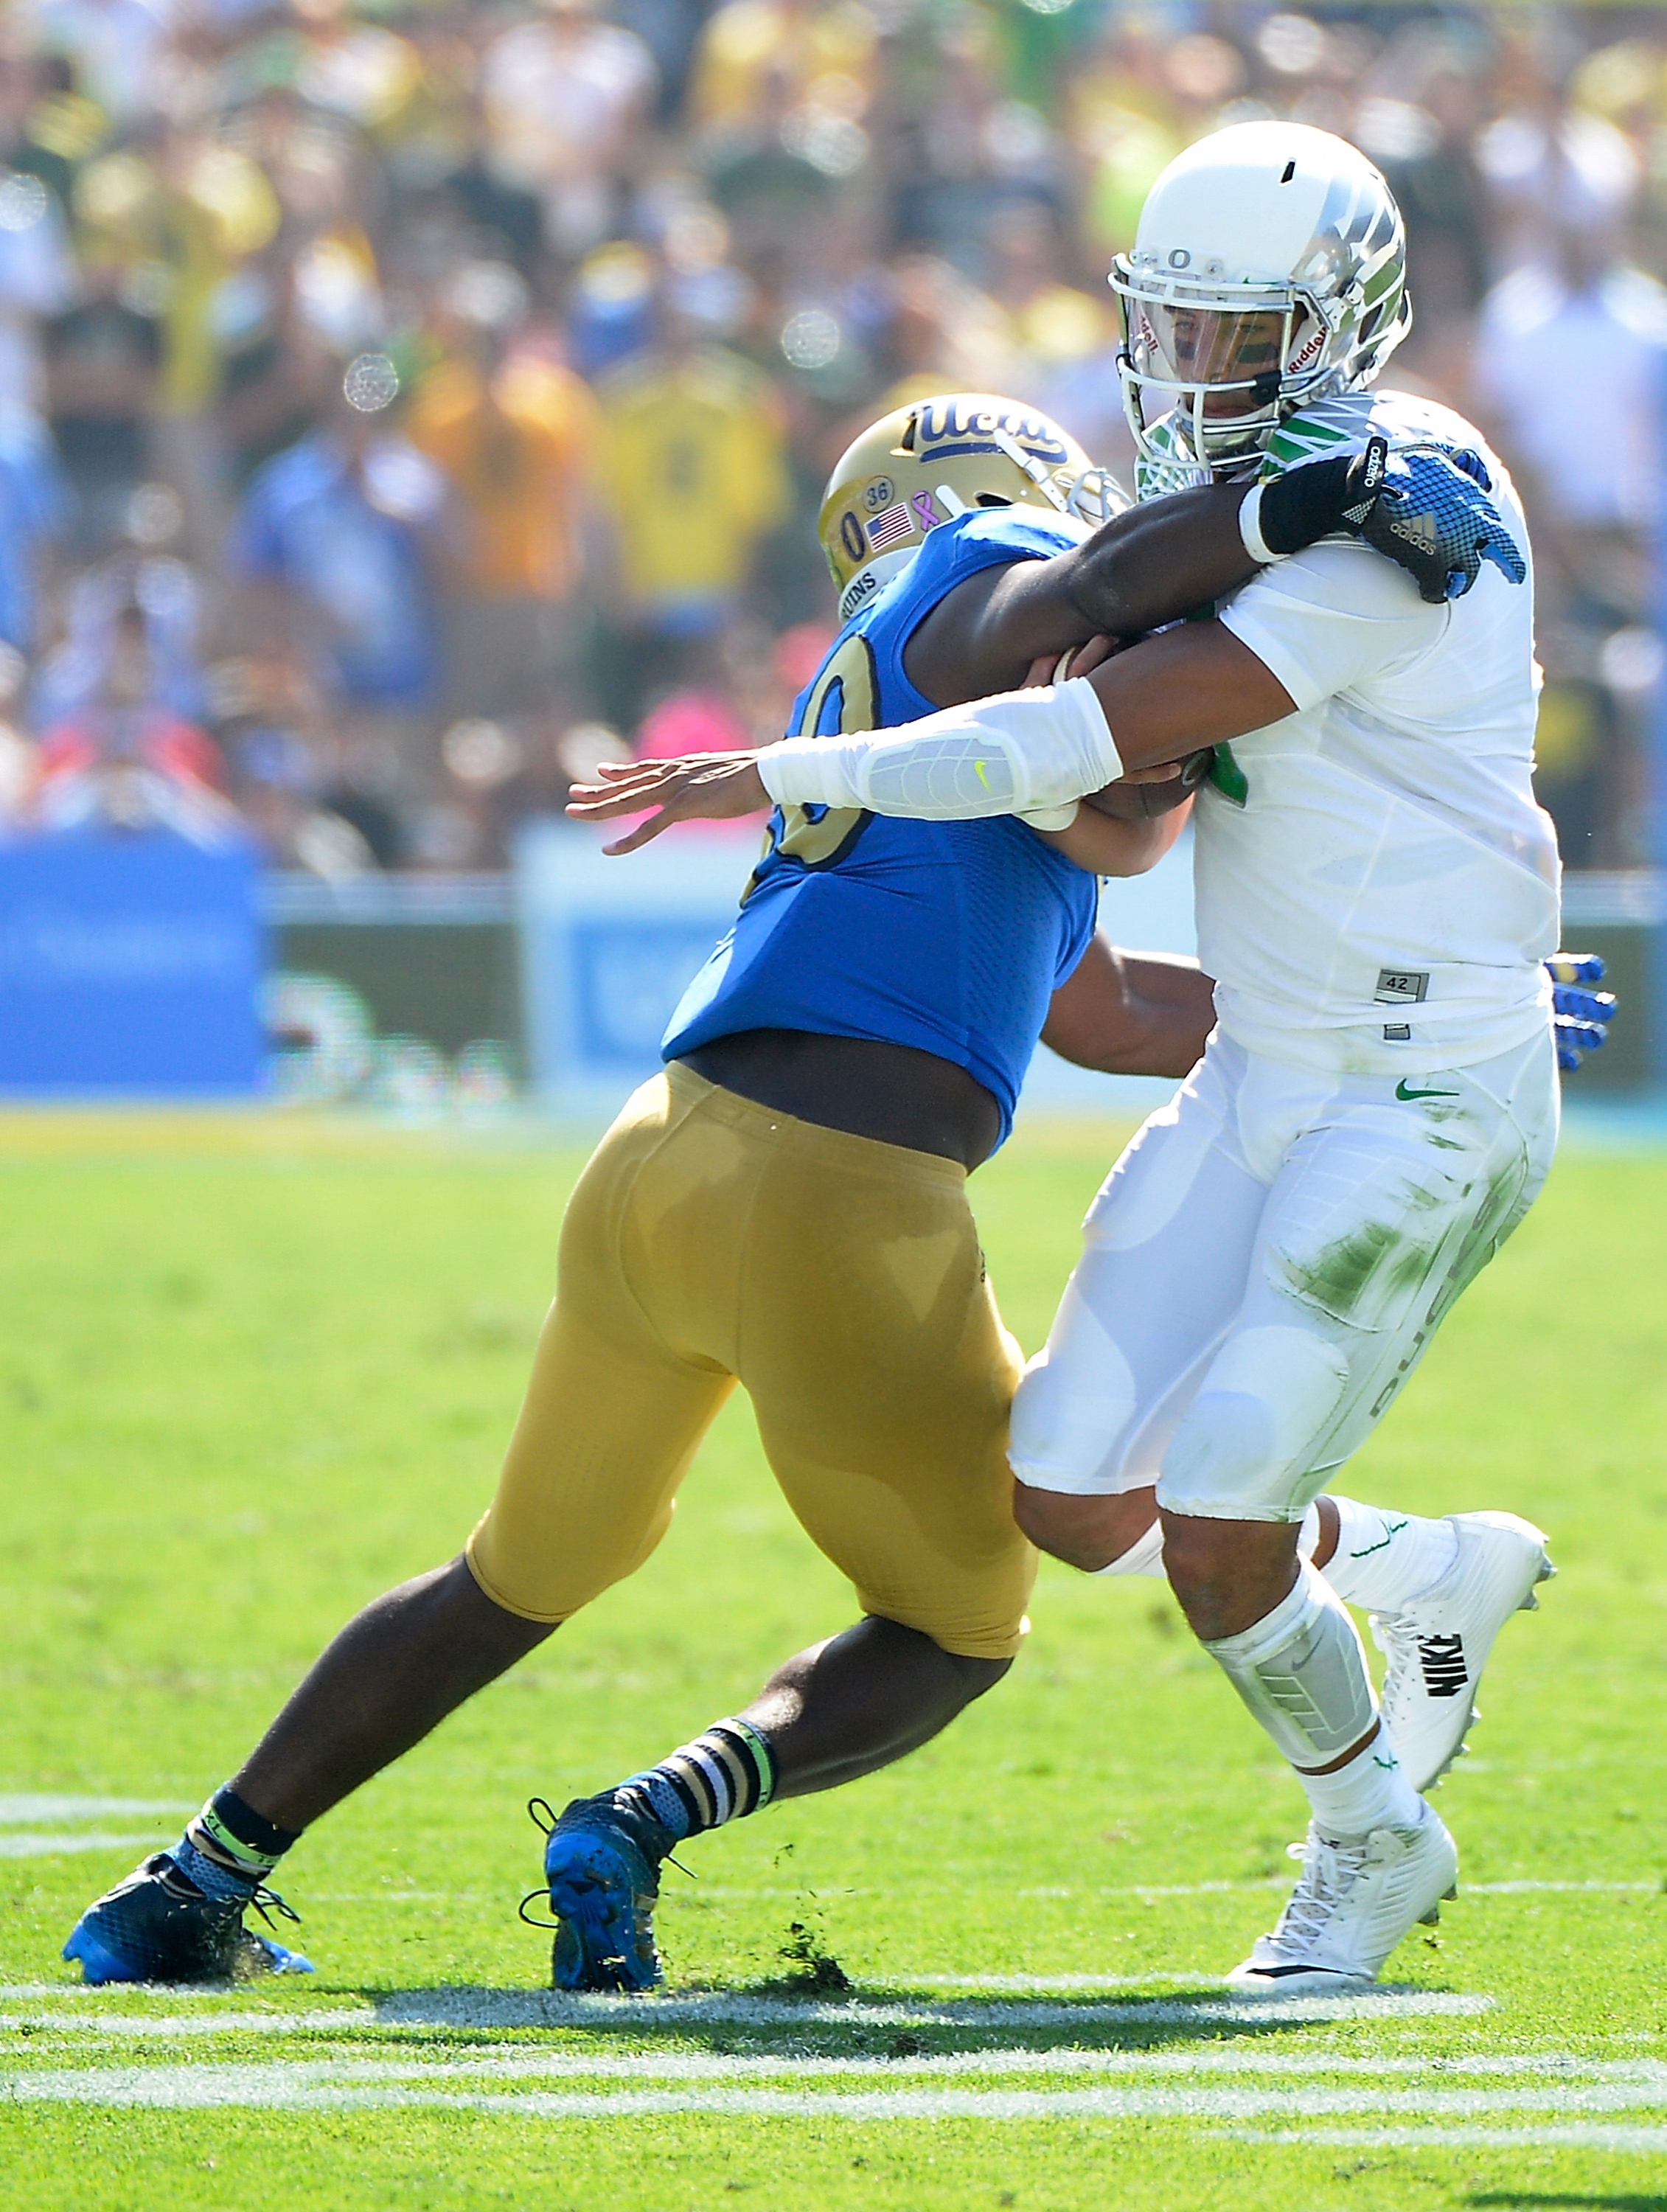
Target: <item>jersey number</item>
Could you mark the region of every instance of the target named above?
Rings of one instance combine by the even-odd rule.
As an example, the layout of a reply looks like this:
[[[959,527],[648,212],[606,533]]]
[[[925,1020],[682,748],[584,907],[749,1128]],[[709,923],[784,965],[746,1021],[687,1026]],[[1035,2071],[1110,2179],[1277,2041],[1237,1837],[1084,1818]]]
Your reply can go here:
[[[837,708],[838,733],[868,730],[879,726],[878,684],[873,653],[865,637],[853,634],[839,645],[820,672],[789,734],[830,733],[822,728],[830,702]],[[809,809],[795,805],[782,809],[782,830],[771,842],[765,854],[779,854],[810,868],[830,866],[846,855],[871,817],[864,809]],[[757,881],[756,873],[747,887],[749,896]]]

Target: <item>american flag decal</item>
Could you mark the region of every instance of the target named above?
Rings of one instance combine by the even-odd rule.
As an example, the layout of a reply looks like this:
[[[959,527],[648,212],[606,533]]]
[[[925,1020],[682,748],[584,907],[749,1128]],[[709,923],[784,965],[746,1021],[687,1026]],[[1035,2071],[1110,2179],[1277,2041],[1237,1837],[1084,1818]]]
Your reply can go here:
[[[910,536],[918,526],[907,503],[900,501],[886,507],[867,522],[867,530],[871,551],[878,553]]]

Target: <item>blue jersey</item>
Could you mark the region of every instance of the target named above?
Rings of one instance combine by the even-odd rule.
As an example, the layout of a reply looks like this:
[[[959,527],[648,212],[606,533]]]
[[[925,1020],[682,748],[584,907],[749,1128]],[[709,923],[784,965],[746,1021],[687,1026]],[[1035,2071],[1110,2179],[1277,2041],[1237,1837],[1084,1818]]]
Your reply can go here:
[[[1004,1139],[1053,994],[1078,964],[1096,927],[1098,882],[1015,817],[935,823],[876,816],[866,811],[792,806],[774,812],[764,856],[748,885],[736,923],[685,992],[662,1043],[669,1060],[721,1036],[765,1027],[864,1038],[920,1048],[965,1068],[999,1103]],[[984,568],[1053,556],[1080,540],[1031,510],[970,511],[930,532],[914,560],[846,625],[794,708],[790,734],[834,734],[903,724],[935,710],[904,674],[904,647],[921,622],[953,587]]]

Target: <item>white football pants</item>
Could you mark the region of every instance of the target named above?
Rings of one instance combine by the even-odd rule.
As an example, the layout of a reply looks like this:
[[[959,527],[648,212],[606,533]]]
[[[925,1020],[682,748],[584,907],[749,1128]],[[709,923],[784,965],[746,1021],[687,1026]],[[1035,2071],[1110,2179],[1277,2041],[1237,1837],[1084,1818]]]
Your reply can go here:
[[[1560,1098],[1550,1030],[1506,1055],[1455,1072],[1403,1079],[1320,1076],[1251,1054],[1219,1033],[1177,1097],[1148,1120],[1112,1170],[1086,1218],[1084,1253],[1068,1284],[1046,1347],[1030,1364],[1013,1406],[1011,1453],[1017,1478],[1031,1486],[1077,1494],[1118,1493],[1157,1483],[1159,1504],[1179,1514],[1239,1520],[1295,1522],[1389,1406],[1456,1297],[1518,1224],[1543,1183],[1555,1146]]]

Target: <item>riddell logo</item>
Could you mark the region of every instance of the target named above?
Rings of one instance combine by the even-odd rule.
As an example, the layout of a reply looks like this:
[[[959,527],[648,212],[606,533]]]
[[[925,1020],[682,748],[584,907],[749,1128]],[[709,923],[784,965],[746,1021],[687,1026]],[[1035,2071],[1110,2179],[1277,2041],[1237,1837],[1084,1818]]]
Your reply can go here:
[[[1322,330],[1315,330],[1290,357],[1287,365],[1287,374],[1299,374],[1319,357],[1325,342],[1325,332]]]
[[[913,426],[913,452],[922,463],[931,463],[969,453],[991,450],[992,433],[1000,428],[1029,454],[1048,465],[1062,465],[1068,459],[1068,450],[1056,427],[1044,417],[1013,409],[995,410],[966,405],[957,400],[921,407]]]

